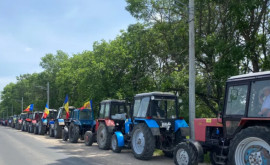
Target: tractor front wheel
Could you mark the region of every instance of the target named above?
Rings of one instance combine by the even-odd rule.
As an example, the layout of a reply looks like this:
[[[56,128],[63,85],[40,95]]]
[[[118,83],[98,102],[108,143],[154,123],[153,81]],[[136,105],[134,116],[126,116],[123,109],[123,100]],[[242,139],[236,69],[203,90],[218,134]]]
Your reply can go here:
[[[97,140],[98,146],[100,149],[107,150],[110,148],[111,139],[112,135],[109,133],[107,128],[104,123],[100,123],[99,128],[98,126],[97,136]]]
[[[34,127],[34,131],[33,132],[34,134],[38,134],[38,126],[36,124]]]
[[[54,131],[52,127],[50,125],[49,131],[49,135],[50,137],[54,137]]]
[[[79,126],[74,124],[73,121],[70,125],[69,132],[68,130],[69,136],[69,142],[73,143],[77,143],[80,135],[79,133],[80,129],[79,131]]]
[[[136,125],[133,130],[131,140],[131,144],[132,150],[136,159],[146,160],[151,159],[152,156],[155,149],[155,137],[153,136],[151,131],[147,125],[143,123],[139,123],[141,124]]]
[[[54,137],[58,139],[61,138],[62,132],[62,128],[57,121],[56,123],[55,121],[54,130]]]
[[[92,146],[93,142],[93,135],[92,131],[87,131],[84,136],[85,145],[88,146]]]
[[[122,149],[123,148],[118,146],[118,142],[116,134],[114,134],[111,139],[111,145],[112,151],[116,153],[120,153]]]
[[[45,133],[45,129],[46,129],[43,125],[42,120],[38,122],[38,134],[40,135],[44,135]]]
[[[270,136],[266,136],[270,134],[270,129],[266,127],[260,126],[253,126],[244,129],[239,132],[232,140],[230,144],[229,150],[229,154],[228,156],[229,160],[228,164],[234,165],[243,164],[270,164]]]
[[[185,142],[181,142],[181,143],[177,145],[174,151],[174,161],[176,165],[198,165],[198,155],[195,147],[190,143]]]
[[[67,141],[69,137],[68,128],[67,129],[66,125],[62,131],[62,139],[63,141]]]

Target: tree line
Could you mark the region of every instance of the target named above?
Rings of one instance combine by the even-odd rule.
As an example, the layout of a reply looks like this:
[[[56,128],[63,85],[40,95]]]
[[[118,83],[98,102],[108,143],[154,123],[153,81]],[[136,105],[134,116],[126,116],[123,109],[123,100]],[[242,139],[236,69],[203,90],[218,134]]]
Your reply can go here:
[[[131,15],[137,19],[138,23],[130,25],[125,30],[121,30],[119,35],[114,39],[110,41],[101,40],[94,43],[92,51],[87,50],[77,54],[70,55],[60,50],[53,54],[47,54],[41,58],[40,66],[45,70],[39,73],[27,74],[17,76],[17,82],[8,84],[2,92],[2,101],[0,105],[0,113],[11,109],[12,104],[15,113],[21,113],[21,107],[19,99],[24,98],[24,108],[31,103],[35,104],[35,110],[43,110],[46,102],[46,92],[35,86],[46,86],[48,81],[50,85],[50,108],[57,108],[62,106],[66,93],[70,99],[70,104],[80,108],[84,103],[92,98],[96,112],[101,100],[112,98],[131,100],[136,93],[155,91],[168,91],[177,94],[182,100],[180,106],[181,116],[188,117],[188,21],[188,8],[182,4],[188,4],[188,0],[181,0],[181,4],[174,0],[126,0],[127,4],[126,9]],[[245,73],[262,71],[270,69],[269,40],[269,0],[251,0],[247,1],[237,0],[195,0],[195,14],[196,94],[196,117],[214,117],[222,108],[226,78],[231,76]]]

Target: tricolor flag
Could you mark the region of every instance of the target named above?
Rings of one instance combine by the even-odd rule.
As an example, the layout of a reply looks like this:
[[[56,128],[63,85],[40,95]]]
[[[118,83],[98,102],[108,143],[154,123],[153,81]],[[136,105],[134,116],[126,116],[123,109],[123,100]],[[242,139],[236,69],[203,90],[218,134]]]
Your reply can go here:
[[[82,110],[83,109],[91,109],[92,111],[92,100],[89,101],[85,103],[84,104],[81,108],[78,108]]]
[[[64,102],[64,108],[66,112],[66,119],[70,118],[69,117],[69,107],[68,96],[67,94]]]
[[[46,119],[49,114],[49,108],[47,104],[46,104],[43,116],[44,119]]]
[[[31,104],[23,111],[26,112],[33,111],[34,105],[35,104]]]

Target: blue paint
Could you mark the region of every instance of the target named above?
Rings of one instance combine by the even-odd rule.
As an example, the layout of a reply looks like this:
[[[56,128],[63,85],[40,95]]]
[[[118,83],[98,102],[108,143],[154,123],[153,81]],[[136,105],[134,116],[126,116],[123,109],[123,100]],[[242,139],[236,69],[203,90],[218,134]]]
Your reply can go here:
[[[42,122],[45,124],[47,124],[47,119],[42,119]]]
[[[117,138],[118,146],[119,147],[123,147],[124,145],[124,138],[123,134],[119,131],[116,131],[115,133]]]
[[[125,134],[129,134],[130,132],[130,125],[132,124],[131,119],[127,119],[125,123]]]
[[[49,121],[49,124],[54,124],[56,122],[52,121]]]
[[[174,132],[175,132],[180,128],[182,128],[189,127],[185,120],[183,119],[178,119],[180,120],[175,120],[175,127]]]
[[[138,121],[142,121],[146,123],[149,128],[159,128],[159,126],[155,120],[151,119],[136,118],[135,117],[134,121],[135,119],[134,124],[138,124]]]

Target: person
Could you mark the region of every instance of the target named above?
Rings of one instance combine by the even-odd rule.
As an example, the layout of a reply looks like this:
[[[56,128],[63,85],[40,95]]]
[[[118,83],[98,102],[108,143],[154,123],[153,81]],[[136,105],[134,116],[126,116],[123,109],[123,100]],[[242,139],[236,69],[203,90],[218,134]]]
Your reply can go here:
[[[265,116],[270,117],[270,87],[267,87],[263,88],[263,93],[265,97],[265,98],[262,104],[261,110],[258,114],[262,116]]]

